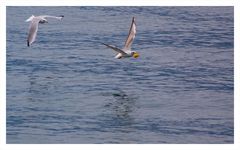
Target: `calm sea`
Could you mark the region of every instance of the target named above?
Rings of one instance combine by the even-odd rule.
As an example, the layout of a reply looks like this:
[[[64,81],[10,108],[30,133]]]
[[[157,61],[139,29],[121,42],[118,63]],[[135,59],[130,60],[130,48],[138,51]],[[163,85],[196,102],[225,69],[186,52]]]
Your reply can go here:
[[[233,92],[234,87],[233,74],[233,37],[234,21],[233,7],[25,7],[7,7],[7,132],[7,143],[150,143],[234,143]],[[100,43],[102,42],[123,47],[130,25],[132,16],[136,16],[137,34],[132,48],[141,54],[138,59],[131,58],[118,60],[113,57],[117,54]],[[29,48],[26,41],[29,24],[24,21],[32,15],[65,15],[62,21],[49,19],[47,24],[40,24],[36,42]]]

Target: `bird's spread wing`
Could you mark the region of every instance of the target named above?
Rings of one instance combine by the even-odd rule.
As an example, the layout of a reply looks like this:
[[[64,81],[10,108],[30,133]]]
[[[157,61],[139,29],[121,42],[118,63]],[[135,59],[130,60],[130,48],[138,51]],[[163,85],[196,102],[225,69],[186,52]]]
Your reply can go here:
[[[125,42],[124,49],[127,50],[131,50],[131,46],[135,37],[136,33],[136,26],[135,19],[133,16],[131,25],[128,36]]]
[[[30,17],[26,20],[25,21],[25,22],[29,22],[33,20],[35,17],[33,14],[31,17]]]
[[[47,15],[43,15],[39,17],[46,18],[51,18],[55,19],[62,20],[62,19],[64,16],[63,15],[59,16],[53,16]]]
[[[28,47],[29,46],[35,41],[38,29],[38,27],[39,19],[33,19],[30,25],[29,30],[27,42]]]
[[[124,51],[116,47],[103,43],[102,44],[106,46],[107,46],[107,47],[112,49],[119,53],[126,54]]]

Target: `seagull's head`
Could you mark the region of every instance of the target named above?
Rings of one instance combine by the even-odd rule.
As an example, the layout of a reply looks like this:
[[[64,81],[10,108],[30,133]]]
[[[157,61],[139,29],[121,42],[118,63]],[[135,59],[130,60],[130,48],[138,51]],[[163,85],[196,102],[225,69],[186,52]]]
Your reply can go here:
[[[48,23],[49,22],[45,19],[41,19],[39,22],[39,23],[44,24],[44,23]]]
[[[135,50],[134,52],[133,50],[132,55],[134,58],[138,58],[140,56],[139,53],[138,54]]]

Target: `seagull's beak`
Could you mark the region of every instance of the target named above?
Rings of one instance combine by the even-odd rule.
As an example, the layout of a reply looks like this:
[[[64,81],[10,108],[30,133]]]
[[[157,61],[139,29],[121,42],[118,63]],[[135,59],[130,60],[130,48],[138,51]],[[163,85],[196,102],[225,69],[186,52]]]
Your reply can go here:
[[[140,56],[139,53],[135,52],[133,55],[134,58],[138,58]]]

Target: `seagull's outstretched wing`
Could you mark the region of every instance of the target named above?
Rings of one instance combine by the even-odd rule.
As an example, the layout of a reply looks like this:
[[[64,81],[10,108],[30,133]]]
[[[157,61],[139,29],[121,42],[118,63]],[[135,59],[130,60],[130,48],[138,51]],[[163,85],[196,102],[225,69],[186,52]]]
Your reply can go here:
[[[43,15],[38,17],[47,18],[51,18],[55,19],[62,20],[62,19],[64,16],[63,15],[59,16],[53,16],[47,15]]]
[[[112,49],[119,53],[126,54],[124,51],[116,47],[103,43],[102,44],[106,46],[107,46],[107,47]]]
[[[29,46],[35,41],[38,29],[38,25],[40,20],[36,18],[37,19],[33,18],[35,19],[32,19],[32,21],[30,25],[29,30],[27,41],[27,45]]]
[[[124,49],[125,50],[131,50],[131,46],[135,37],[136,33],[136,26],[135,19],[133,16],[131,25],[128,36],[125,42]]]
[[[29,22],[33,20],[35,17],[33,14],[32,16],[31,16],[26,20],[25,21],[25,22]]]

